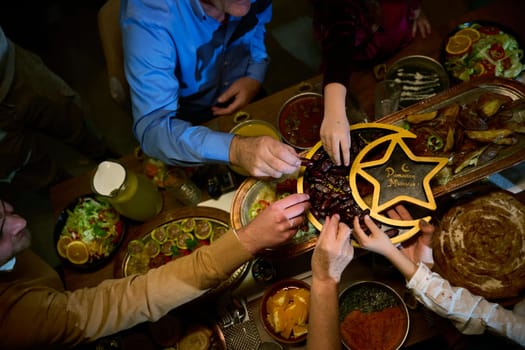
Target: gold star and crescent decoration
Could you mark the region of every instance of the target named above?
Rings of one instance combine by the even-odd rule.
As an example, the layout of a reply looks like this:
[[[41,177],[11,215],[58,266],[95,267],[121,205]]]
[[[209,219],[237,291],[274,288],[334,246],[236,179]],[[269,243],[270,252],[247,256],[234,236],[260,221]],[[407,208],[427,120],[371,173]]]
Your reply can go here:
[[[436,204],[431,190],[430,181],[447,163],[447,159],[442,157],[421,157],[414,155],[404,141],[403,138],[415,138],[416,135],[402,128],[390,125],[377,123],[361,124],[358,128],[367,127],[385,129],[395,131],[368,144],[353,161],[349,178],[353,196],[355,200],[361,209],[370,211],[370,216],[382,223],[396,227],[402,227],[408,230],[401,235],[393,238],[393,243],[401,242],[416,233],[419,229],[419,219],[430,221],[431,217],[416,218],[412,220],[397,220],[381,215],[386,209],[404,202],[411,203],[417,206],[432,210],[436,210]],[[374,188],[372,198],[369,204],[360,195],[357,184],[357,176],[362,177],[372,184]],[[369,160],[366,158],[380,147],[386,148],[383,155],[380,159]]]

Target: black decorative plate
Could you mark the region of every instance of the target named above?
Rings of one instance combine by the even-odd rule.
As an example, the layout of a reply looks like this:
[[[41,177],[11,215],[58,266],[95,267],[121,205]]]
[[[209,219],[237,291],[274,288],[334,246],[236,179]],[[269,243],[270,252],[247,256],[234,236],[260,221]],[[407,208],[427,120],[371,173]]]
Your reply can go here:
[[[517,33],[501,24],[496,22],[480,20],[462,23],[450,32],[443,44],[441,52],[441,60],[446,70],[450,75],[451,79],[457,82],[466,81],[479,77],[500,77],[513,79],[518,77],[525,68],[525,60],[523,56],[523,52],[524,46],[521,38]],[[480,37],[474,39],[472,45],[466,53],[459,55],[452,55],[448,53],[446,48],[449,40],[460,31],[468,28],[474,29],[479,33]]]
[[[122,242],[125,234],[126,224],[123,218],[105,199],[94,195],[88,195],[79,197],[69,204],[59,215],[54,230],[55,247],[64,264],[74,269],[89,271],[99,269],[112,258]]]

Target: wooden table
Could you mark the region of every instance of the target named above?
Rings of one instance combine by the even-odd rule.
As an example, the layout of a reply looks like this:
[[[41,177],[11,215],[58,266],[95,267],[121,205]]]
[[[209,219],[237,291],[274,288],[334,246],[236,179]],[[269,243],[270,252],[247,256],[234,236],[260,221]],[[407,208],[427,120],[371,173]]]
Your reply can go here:
[[[388,65],[402,57],[415,54],[429,56],[439,60],[442,44],[449,31],[459,24],[471,20],[488,20],[498,22],[520,34],[525,35],[525,21],[521,21],[520,14],[525,13],[525,2],[517,0],[498,1],[470,13],[454,21],[450,20],[450,27],[440,32],[435,30],[431,36],[424,40],[418,37],[413,43],[384,63]],[[245,109],[252,119],[260,119],[268,121],[275,125],[278,112],[282,104],[288,99],[306,88],[310,87],[315,91],[320,91],[322,76],[316,76],[308,80],[297,84],[251,104]],[[53,187],[50,192],[53,209],[57,218],[60,211],[77,197],[91,192],[90,182],[91,174],[85,174],[68,180]],[[79,288],[95,286],[104,280],[114,278],[114,260],[102,268],[93,272],[80,272],[64,267],[64,278],[67,289],[74,290]],[[373,116],[373,92],[377,81],[371,70],[354,73],[351,83],[351,90],[368,116]],[[411,316],[413,328],[407,341],[407,345],[415,344],[428,339],[440,332],[441,328],[429,327],[423,320],[423,315],[417,313]],[[232,116],[224,116],[210,122],[209,126],[214,129],[224,131],[230,130],[235,124]],[[141,172],[141,162],[132,155],[123,157],[120,161],[129,169]],[[181,206],[176,200],[164,193],[164,205],[162,213],[172,210]],[[131,224],[128,228],[127,236],[122,246],[126,247],[128,241],[136,237],[140,229],[140,224]],[[344,280],[348,282],[357,277],[346,272]],[[302,262],[302,269],[309,270],[308,258]],[[395,283],[398,288],[402,288],[402,281],[398,279]],[[450,326],[450,322],[446,322],[445,327]],[[520,193],[521,198],[525,197],[524,193]]]

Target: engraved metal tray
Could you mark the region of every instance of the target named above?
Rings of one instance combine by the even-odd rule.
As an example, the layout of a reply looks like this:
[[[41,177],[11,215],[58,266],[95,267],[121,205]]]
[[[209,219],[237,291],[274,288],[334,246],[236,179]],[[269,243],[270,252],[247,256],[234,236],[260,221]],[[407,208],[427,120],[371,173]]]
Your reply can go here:
[[[469,81],[455,86],[433,97],[410,106],[400,111],[377,120],[378,123],[383,123],[401,126],[408,115],[430,112],[444,107],[453,102],[464,103],[468,103],[475,100],[482,94],[486,92],[493,92],[499,94],[508,96],[513,100],[517,100],[521,98],[525,98],[525,85],[517,81],[503,78],[488,77]],[[490,175],[511,167],[525,160],[525,134],[516,134],[518,143],[503,148],[494,159],[484,164],[476,166],[471,166],[452,176],[446,184],[432,184],[432,190],[433,194],[436,198],[449,192],[483,179]]]

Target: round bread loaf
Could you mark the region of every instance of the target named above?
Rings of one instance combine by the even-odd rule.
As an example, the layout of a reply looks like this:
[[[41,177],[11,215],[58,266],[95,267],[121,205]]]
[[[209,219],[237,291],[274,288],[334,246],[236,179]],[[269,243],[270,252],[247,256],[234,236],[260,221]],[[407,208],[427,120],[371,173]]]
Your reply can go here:
[[[520,202],[510,193],[499,190],[478,197],[468,202],[454,206],[446,212],[434,237],[433,246],[433,252],[437,270],[454,285],[464,287],[474,293],[489,299],[507,298],[516,296],[525,289],[525,205]]]

